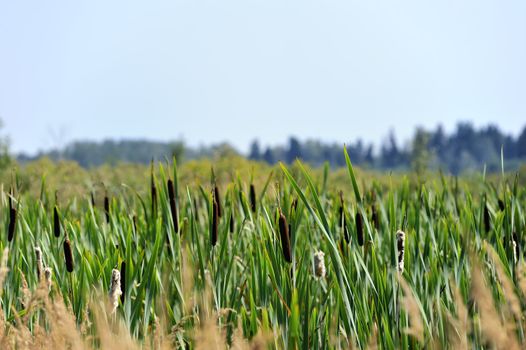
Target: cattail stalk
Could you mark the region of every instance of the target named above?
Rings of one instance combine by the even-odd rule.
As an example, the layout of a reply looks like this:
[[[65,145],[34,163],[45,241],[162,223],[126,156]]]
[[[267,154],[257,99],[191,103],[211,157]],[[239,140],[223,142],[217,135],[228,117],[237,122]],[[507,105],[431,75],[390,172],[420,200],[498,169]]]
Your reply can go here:
[[[397,269],[399,273],[403,273],[404,269],[404,263],[405,243],[405,234],[402,230],[398,230],[396,234],[397,247],[398,255],[398,260]]]
[[[217,241],[218,232],[219,206],[217,202],[214,197],[212,204],[212,218],[211,239],[211,244],[213,248],[216,245]]]
[[[279,227],[282,249],[283,255],[285,260],[289,263],[293,262],[292,261],[291,246],[290,244],[289,229],[286,218],[280,210],[279,221]]]
[[[126,280],[126,265],[125,261],[122,261],[121,263],[120,274],[120,287],[121,293],[120,297],[121,303],[124,303],[125,298]]]
[[[217,203],[217,213],[219,217],[222,217],[221,197],[220,196],[219,189],[217,185],[215,185],[214,188],[214,198]]]
[[[357,239],[359,246],[363,246],[364,242],[363,222],[363,219],[361,214],[358,210],[355,215],[356,231],[357,235]]]
[[[118,306],[119,298],[122,294],[120,282],[121,277],[120,274],[119,270],[113,268],[112,272],[110,288],[109,296],[111,313],[113,314],[116,310]]]
[[[56,205],[54,206],[53,215],[53,227],[54,235],[55,237],[59,237],[61,232],[60,221],[60,219],[58,209]]]
[[[251,210],[254,214],[256,211],[256,205],[257,207],[255,188],[254,186],[251,182],[250,187],[250,191],[249,193]]]
[[[168,187],[169,201],[170,208],[174,230],[176,233],[179,232],[179,226],[177,209],[176,202],[174,185],[172,180],[168,178],[167,187]]]
[[[63,245],[64,249],[64,255],[65,259],[66,269],[69,273],[73,272],[74,265],[72,251],[71,244],[69,238],[66,238]]]

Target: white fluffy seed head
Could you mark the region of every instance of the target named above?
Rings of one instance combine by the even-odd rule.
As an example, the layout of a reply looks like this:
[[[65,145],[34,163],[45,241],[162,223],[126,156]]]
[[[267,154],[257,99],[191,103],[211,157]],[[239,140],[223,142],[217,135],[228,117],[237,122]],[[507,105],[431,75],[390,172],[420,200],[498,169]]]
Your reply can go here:
[[[402,231],[398,230],[396,234],[397,247],[398,255],[398,261],[397,268],[398,272],[403,273],[404,269],[404,263],[405,243],[405,238],[406,234]]]
[[[326,271],[325,265],[324,262],[324,255],[325,255],[322,251],[318,251],[314,253],[314,267],[315,275],[317,278],[321,278],[325,277]]]
[[[110,305],[111,313],[115,312],[118,306],[119,300],[119,298],[122,293],[120,283],[120,271],[116,269],[113,269],[112,272],[110,290],[109,296],[110,300]]]

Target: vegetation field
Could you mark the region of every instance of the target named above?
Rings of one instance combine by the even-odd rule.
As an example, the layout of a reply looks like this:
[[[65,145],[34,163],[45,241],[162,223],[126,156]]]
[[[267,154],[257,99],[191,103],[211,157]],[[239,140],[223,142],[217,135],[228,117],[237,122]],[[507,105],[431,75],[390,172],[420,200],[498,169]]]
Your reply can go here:
[[[135,348],[234,349],[349,349],[497,348],[516,349],[525,348],[526,275],[522,250],[524,246],[526,190],[520,175],[507,173],[458,178],[437,174],[377,174],[354,169],[346,152],[346,167],[339,170],[311,169],[301,164],[272,166],[229,159],[215,162],[189,162],[177,167],[175,162],[153,163],[151,167],[125,165],[85,172],[72,163],[58,165],[43,160],[4,177],[0,197],[0,216],[2,220],[0,282],[0,349],[131,349]],[[45,177],[37,169],[48,169]]]

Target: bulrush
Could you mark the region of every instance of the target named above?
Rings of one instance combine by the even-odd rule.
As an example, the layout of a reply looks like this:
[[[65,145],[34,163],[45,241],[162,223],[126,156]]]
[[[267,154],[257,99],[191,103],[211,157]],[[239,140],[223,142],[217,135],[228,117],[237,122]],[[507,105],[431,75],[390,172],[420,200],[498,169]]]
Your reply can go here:
[[[372,213],[371,218],[375,228],[378,230],[380,225],[379,224],[379,218],[377,210],[376,204],[372,204],[371,207],[371,211]]]
[[[44,268],[43,267],[42,252],[40,248],[41,247],[35,247],[36,266],[37,268],[37,276],[39,281],[41,280]]]
[[[126,265],[125,261],[122,261],[121,263],[120,274],[120,287],[121,293],[120,297],[121,303],[124,303],[125,297],[126,280],[125,281],[126,275]]]
[[[398,230],[396,234],[397,247],[398,255],[398,260],[397,269],[399,273],[403,273],[404,269],[404,263],[405,243],[405,234],[402,230]]]
[[[505,207],[505,205],[502,199],[499,198],[498,200],[498,204],[500,211],[504,211]]]
[[[109,199],[107,191],[106,191],[104,199],[104,207],[107,224],[108,223],[110,222],[110,206]]]
[[[72,251],[71,244],[69,238],[66,237],[63,244],[64,248],[64,255],[65,259],[66,269],[69,273],[73,272],[74,265]]]
[[[171,179],[168,179],[167,186],[168,187],[169,201],[170,208],[174,230],[177,233],[179,230],[179,226],[178,217],[175,194],[175,190],[173,182]]]
[[[350,239],[346,223],[345,210],[343,197],[343,193],[341,190],[339,194],[340,198],[339,217],[339,219],[340,225],[343,231],[345,240],[349,245]]]
[[[292,258],[290,242],[289,233],[289,226],[288,226],[286,218],[280,210],[279,221],[279,227],[282,249],[285,260],[289,263],[293,262],[292,261]]]
[[[92,190],[90,194],[91,200],[91,204],[94,209],[96,203],[95,202],[95,198],[94,193]]]
[[[219,217],[222,217],[222,211],[220,195],[218,186],[215,183],[214,188],[214,200],[216,201],[217,205],[217,213]]]
[[[110,288],[109,296],[110,302],[110,307],[111,313],[115,312],[118,306],[119,297],[120,297],[122,293],[121,289],[120,280],[121,278],[119,270],[113,268],[112,272]]]
[[[235,225],[233,212],[231,212],[230,217],[229,225],[229,229],[230,233],[233,233],[235,229]]]
[[[254,186],[251,182],[250,187],[250,191],[249,193],[251,210],[254,214],[256,211],[256,205],[257,207],[255,188]]]
[[[484,228],[487,233],[490,229],[490,215],[489,210],[487,204],[485,204],[484,207],[483,217],[484,221]]]
[[[314,268],[315,276],[320,279],[325,277],[326,273],[326,270],[324,262],[324,254],[322,251],[318,251],[314,253]]]
[[[358,210],[355,215],[355,221],[356,227],[357,239],[359,246],[363,246],[364,242],[363,222],[363,219],[361,214]]]
[[[520,256],[520,245],[518,237],[516,233],[514,232],[513,231],[512,238],[513,256],[514,260],[514,264],[517,264]]]
[[[16,226],[17,215],[17,211],[15,208],[11,207],[10,210],[10,219],[8,229],[8,241],[10,242],[13,240]]]
[[[217,243],[218,227],[219,211],[218,213],[219,207],[219,206],[217,202],[214,197],[212,203],[212,217],[211,238],[211,244],[213,248]]]
[[[152,217],[155,217],[157,210],[157,189],[155,184],[154,173],[154,169],[153,160],[152,158],[151,165],[151,174],[150,179],[151,193]]]
[[[58,209],[56,205],[54,206],[53,215],[53,228],[54,236],[59,238],[61,230],[60,225],[60,219]]]

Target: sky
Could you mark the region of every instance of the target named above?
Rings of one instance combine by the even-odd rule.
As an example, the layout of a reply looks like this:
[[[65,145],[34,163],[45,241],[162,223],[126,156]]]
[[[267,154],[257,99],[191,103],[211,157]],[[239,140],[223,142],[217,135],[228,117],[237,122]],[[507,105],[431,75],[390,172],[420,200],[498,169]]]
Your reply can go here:
[[[242,151],[247,151],[251,141],[257,138],[262,145],[284,144],[291,134],[302,140],[313,138],[331,142],[352,142],[359,138],[379,145],[392,128],[400,141],[409,139],[417,126],[433,128],[440,123],[451,132],[459,120],[470,121],[476,126],[495,124],[515,137],[526,123],[526,1],[446,0],[427,1],[333,0],[200,0],[138,1],[124,0],[54,1],[0,0],[0,117],[5,125],[1,134],[10,136],[12,151],[31,153],[65,145],[74,140],[140,138],[164,141],[182,139],[190,146],[228,141]]]

